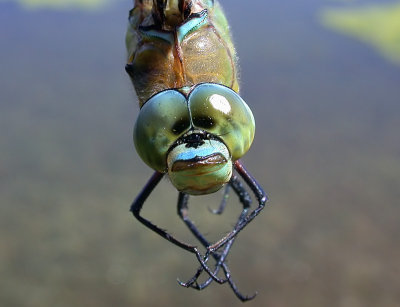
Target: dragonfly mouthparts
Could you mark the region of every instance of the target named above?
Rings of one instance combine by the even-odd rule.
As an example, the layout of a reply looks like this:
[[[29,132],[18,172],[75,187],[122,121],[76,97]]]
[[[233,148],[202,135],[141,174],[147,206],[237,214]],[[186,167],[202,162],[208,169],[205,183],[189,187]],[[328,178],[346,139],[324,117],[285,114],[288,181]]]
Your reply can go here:
[[[197,156],[191,159],[187,160],[179,160],[174,163],[171,172],[187,171],[185,170],[196,168],[200,170],[201,168],[208,169],[215,166],[222,165],[228,162],[226,158],[220,153],[214,153],[205,157],[201,157]],[[193,174],[194,176],[198,176],[202,173],[199,171]]]
[[[205,134],[203,133],[192,133],[188,135],[184,137],[183,136],[182,142],[185,143],[186,143],[186,148],[196,148],[204,144]]]
[[[185,134],[181,137],[178,140],[174,146],[172,146],[171,150],[175,147],[179,145],[185,144],[186,149],[187,148],[193,148],[195,149],[203,145],[205,141],[210,140],[217,140],[221,142],[222,141],[215,136],[207,132],[202,130],[194,129],[195,130],[190,130]]]

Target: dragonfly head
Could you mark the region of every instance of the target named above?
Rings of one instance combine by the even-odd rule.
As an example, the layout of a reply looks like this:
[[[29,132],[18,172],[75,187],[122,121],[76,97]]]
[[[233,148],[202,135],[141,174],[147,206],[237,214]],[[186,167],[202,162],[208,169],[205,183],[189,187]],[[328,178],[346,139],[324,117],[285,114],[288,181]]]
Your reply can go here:
[[[211,193],[219,189],[231,179],[233,162],[243,156],[249,149],[254,137],[255,127],[254,118],[250,109],[240,96],[230,88],[219,84],[209,83],[203,83],[190,88],[165,90],[151,97],[143,106],[137,119],[134,131],[134,141],[137,151],[144,162],[154,169],[160,172],[168,173],[174,186],[180,191],[195,195]]]

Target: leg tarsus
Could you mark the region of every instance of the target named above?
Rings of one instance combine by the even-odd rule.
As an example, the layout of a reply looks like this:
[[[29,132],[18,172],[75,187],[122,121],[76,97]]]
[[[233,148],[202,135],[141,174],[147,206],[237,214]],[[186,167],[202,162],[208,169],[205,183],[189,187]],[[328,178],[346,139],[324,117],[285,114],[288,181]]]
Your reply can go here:
[[[224,270],[226,277],[227,275],[228,282],[232,290],[239,299],[243,302],[245,302],[254,299],[258,293],[257,294],[257,290],[253,295],[250,296],[244,295],[240,293],[236,285],[230,277],[230,271],[228,267],[226,266],[224,266]]]

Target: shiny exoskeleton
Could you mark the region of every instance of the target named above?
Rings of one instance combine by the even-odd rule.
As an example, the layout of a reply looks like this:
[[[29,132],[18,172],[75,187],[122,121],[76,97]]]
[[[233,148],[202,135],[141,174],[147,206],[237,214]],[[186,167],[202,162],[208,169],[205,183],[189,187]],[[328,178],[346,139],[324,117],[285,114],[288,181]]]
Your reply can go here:
[[[239,159],[248,151],[254,138],[255,124],[251,110],[239,95],[235,49],[230,36],[228,23],[219,4],[211,0],[136,0],[130,13],[126,41],[128,56],[126,68],[136,91],[141,108],[134,129],[134,142],[138,153],[144,162],[156,171],[132,205],[131,211],[143,224],[173,243],[195,254],[201,265],[194,277],[182,286],[204,289],[212,280],[222,283],[228,282],[238,297],[243,301],[252,298],[240,294],[232,280],[225,260],[236,236],[264,207],[267,197],[256,181],[245,169]],[[226,184],[226,195],[231,187],[235,191],[243,205],[243,210],[234,228],[230,233],[214,244],[210,244],[198,230],[187,216],[187,204],[189,195],[198,195],[212,193],[220,189]],[[197,248],[177,240],[166,232],[140,215],[142,205],[164,175],[168,174],[172,183],[179,192],[178,213],[195,236],[206,248],[206,255],[201,255]],[[249,212],[251,198],[233,171],[234,169],[244,180],[255,195],[259,205],[254,211]],[[204,284],[198,284],[196,280],[204,270],[211,277]],[[210,255],[216,260],[216,268],[212,271],[207,264]],[[220,279],[217,275],[221,267],[225,274],[226,279]],[[222,213],[224,206],[223,202],[217,213]]]

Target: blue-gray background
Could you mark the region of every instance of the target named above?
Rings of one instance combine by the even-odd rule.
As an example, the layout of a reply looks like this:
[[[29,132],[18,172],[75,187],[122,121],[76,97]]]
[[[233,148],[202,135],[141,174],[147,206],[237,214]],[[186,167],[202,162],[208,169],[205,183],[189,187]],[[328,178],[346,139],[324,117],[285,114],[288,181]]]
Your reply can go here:
[[[82,11],[24,10],[14,3],[0,2],[0,306],[169,306],[240,305],[227,286],[213,285],[203,292],[181,288],[175,278],[188,279],[197,267],[194,256],[180,250],[143,227],[128,213],[130,203],[152,172],[138,159],[131,141],[131,135],[138,108],[132,87],[124,71],[124,33],[131,2],[127,0],[98,11]],[[289,1],[224,1],[240,59],[242,95],[254,112],[257,126],[255,143],[243,161],[270,194],[270,206],[238,237],[228,261],[234,278],[243,293],[259,292],[258,298],[247,306],[399,306],[400,302],[400,207],[400,67],[388,62],[363,44],[322,27],[317,19],[318,11],[327,3],[315,0]],[[176,215],[176,192],[165,180],[150,200],[143,213],[153,221],[183,239],[194,242]],[[219,197],[195,198],[190,213],[198,226],[213,240],[230,229],[240,208],[233,198],[224,216],[212,216],[206,207],[216,207]]]

